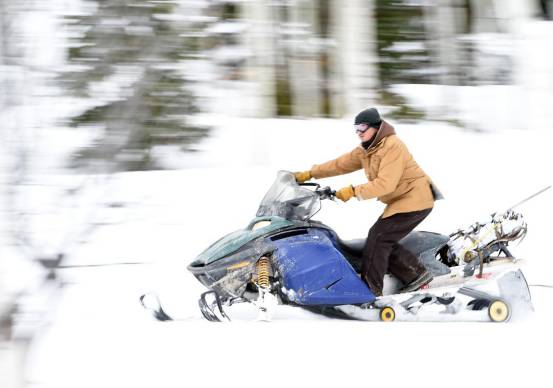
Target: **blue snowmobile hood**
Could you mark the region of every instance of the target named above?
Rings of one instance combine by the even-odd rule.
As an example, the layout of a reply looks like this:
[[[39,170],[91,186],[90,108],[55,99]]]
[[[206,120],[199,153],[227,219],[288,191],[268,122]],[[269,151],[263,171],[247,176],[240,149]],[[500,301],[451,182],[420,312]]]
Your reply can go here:
[[[235,231],[225,236],[210,246],[195,259],[191,266],[206,266],[237,251],[246,244],[260,237],[295,225],[295,223],[280,217],[273,216],[273,217],[255,217],[246,228]]]

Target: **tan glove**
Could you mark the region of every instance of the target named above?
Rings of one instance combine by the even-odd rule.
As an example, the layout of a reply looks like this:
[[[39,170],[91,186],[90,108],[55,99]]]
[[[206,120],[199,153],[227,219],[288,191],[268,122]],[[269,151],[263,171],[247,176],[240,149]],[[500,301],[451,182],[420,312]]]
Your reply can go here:
[[[345,202],[351,199],[355,194],[354,189],[352,185],[351,185],[341,189],[336,192],[336,197],[342,201]]]
[[[310,171],[304,171],[302,172],[294,172],[294,175],[297,183],[302,183],[311,179],[312,178],[311,173]]]

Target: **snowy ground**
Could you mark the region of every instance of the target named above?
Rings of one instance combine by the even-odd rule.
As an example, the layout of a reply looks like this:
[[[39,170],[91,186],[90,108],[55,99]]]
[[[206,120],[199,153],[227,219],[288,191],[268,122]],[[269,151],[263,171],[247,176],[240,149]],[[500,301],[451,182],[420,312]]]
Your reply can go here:
[[[223,116],[207,118],[219,128],[201,147],[202,152],[180,159],[163,152],[167,165],[180,166],[183,161],[192,168],[177,171],[121,174],[109,179],[101,177],[51,176],[60,160],[41,153],[70,151],[78,144],[86,143],[90,134],[52,127],[51,116],[79,108],[75,103],[47,98],[18,112],[3,112],[5,129],[1,147],[25,140],[32,146],[31,170],[39,174],[25,186],[28,191],[17,199],[31,205],[33,248],[47,256],[62,251],[67,253],[66,265],[88,265],[137,262],[144,264],[66,269],[59,274],[64,286],[34,284],[16,333],[40,326],[29,353],[25,375],[29,388],[163,387],[261,385],[269,387],[390,385],[466,387],[470,385],[550,387],[550,363],[548,355],[552,347],[551,289],[531,287],[536,312],[524,321],[504,324],[448,323],[372,323],[330,320],[293,308],[279,308],[272,323],[248,322],[213,324],[202,320],[196,300],[203,287],[184,270],[187,264],[211,242],[230,231],[246,226],[278,169],[300,170],[351,149],[357,141],[351,130],[351,120],[243,120]],[[544,49],[551,43],[552,23],[528,23],[512,42],[518,54],[515,59],[515,86],[444,87],[400,85],[397,90],[430,116],[452,108],[474,128],[501,132],[467,133],[441,124],[397,125],[398,133],[447,197],[419,228],[447,233],[475,222],[486,220],[491,212],[503,210],[528,195],[552,183],[552,116],[551,103],[553,51]],[[528,237],[511,251],[528,261],[524,272],[530,284],[553,284],[553,264],[548,247],[553,194],[551,190],[520,208],[529,223]],[[383,208],[376,202],[328,203],[316,217],[335,228],[344,239],[363,236]],[[39,278],[40,270],[16,258],[20,252],[0,241],[2,286],[17,289]],[[160,324],[149,317],[138,304],[139,294],[152,290],[158,292],[168,312],[182,320]],[[50,50],[31,50],[30,65],[47,68],[60,60],[61,48],[36,38],[33,44]],[[45,15],[31,14],[25,20],[50,39],[58,26],[44,27]],[[334,187],[364,181],[361,173],[325,180]],[[244,99],[220,95],[225,104],[243,104]],[[24,87],[47,97],[33,79]],[[9,126],[19,120],[20,128],[38,128],[15,133]],[[6,366],[0,361],[0,376]]]
[[[357,144],[349,120],[256,120],[211,118],[220,125],[218,131],[200,147],[202,151],[194,157],[194,168],[174,171],[121,174],[107,180],[92,177],[81,202],[62,199],[58,188],[75,186],[83,177],[37,177],[43,184],[29,186],[40,211],[32,218],[45,252],[64,246],[69,254],[65,265],[138,262],[145,264],[62,269],[63,289],[51,288],[50,325],[43,325],[35,339],[28,359],[26,375],[30,387],[37,388],[232,386],[240,385],[287,386],[371,386],[381,383],[416,386],[520,386],[532,381],[532,386],[549,386],[549,360],[542,353],[551,349],[553,342],[550,332],[553,316],[550,310],[553,289],[535,287],[531,289],[536,312],[521,322],[503,324],[449,323],[368,323],[326,319],[295,308],[281,307],[271,323],[249,322],[214,324],[202,320],[196,300],[203,288],[184,268],[209,244],[226,233],[244,227],[255,214],[257,206],[279,169],[301,170],[350,150]],[[501,211],[552,182],[552,132],[535,130],[468,133],[440,124],[407,125],[393,122],[414,156],[447,196],[418,229],[448,233],[477,221],[486,221],[492,212]],[[548,247],[553,194],[553,189],[519,208],[530,226],[527,238],[512,251],[527,261],[525,273],[530,284],[553,284],[553,265]],[[316,218],[334,227],[343,238],[363,237],[384,206],[373,201],[346,203],[326,203]],[[142,310],[137,299],[141,293],[154,290],[159,294],[168,312],[181,320],[170,323],[157,323]],[[322,181],[335,188],[364,181],[361,172]],[[82,229],[84,224],[95,224],[91,232]],[[78,244],[64,245],[64,239],[76,240]]]

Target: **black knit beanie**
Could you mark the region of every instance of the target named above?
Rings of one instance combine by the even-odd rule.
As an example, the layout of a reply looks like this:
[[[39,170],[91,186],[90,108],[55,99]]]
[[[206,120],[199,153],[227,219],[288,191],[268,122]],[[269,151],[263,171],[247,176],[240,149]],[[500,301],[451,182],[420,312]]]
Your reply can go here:
[[[365,123],[372,127],[379,128],[382,121],[380,116],[378,112],[375,108],[370,108],[362,111],[356,116],[354,124],[357,125],[363,123]]]

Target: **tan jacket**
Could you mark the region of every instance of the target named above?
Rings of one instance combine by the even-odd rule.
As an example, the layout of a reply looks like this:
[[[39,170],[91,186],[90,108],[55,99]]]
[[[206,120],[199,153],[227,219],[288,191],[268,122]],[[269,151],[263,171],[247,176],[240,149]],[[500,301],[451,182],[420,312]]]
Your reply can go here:
[[[317,179],[350,173],[363,168],[369,182],[354,187],[356,197],[360,200],[375,198],[387,205],[382,215],[383,219],[394,214],[428,209],[433,207],[434,200],[430,186],[431,180],[418,165],[403,142],[396,136],[394,128],[384,120],[374,140],[366,151],[361,145],[336,159],[312,167],[311,172],[312,177]]]

